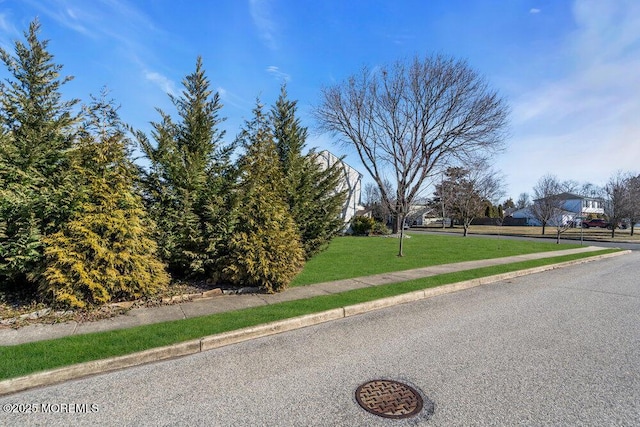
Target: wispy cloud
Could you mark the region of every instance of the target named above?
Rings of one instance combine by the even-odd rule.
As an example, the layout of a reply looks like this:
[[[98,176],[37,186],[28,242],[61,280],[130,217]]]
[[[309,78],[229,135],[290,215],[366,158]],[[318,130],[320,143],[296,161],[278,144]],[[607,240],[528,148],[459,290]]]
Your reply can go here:
[[[534,152],[528,154],[529,163],[535,160],[535,152],[547,154],[539,162],[550,168],[549,172],[560,170],[566,175],[563,179],[592,180],[599,184],[616,170],[638,171],[640,167],[640,150],[636,147],[640,137],[640,102],[640,82],[637,72],[640,68],[640,3],[633,1],[619,1],[579,0],[574,3],[573,14],[577,28],[561,46],[561,56],[572,59],[571,70],[555,79],[532,86],[516,99],[513,106],[513,124],[520,135],[515,143],[520,151],[525,147],[535,147]],[[598,147],[599,156],[584,147]]]
[[[147,16],[134,6],[125,1],[119,0],[108,0],[91,2],[70,0],[50,0],[45,3],[34,0],[26,0],[36,9],[62,25],[83,35],[95,38],[104,37],[114,39],[120,44],[131,45],[135,44],[137,40],[149,37],[153,34],[158,35],[158,30]]]
[[[289,74],[283,72],[276,66],[270,66],[266,68],[267,72],[274,77],[279,80],[286,82],[290,81],[291,77]]]
[[[161,74],[156,72],[147,71],[145,74],[145,78],[159,87],[166,93],[174,96],[177,94],[176,85],[172,80]]]
[[[541,11],[541,9],[535,8],[531,8],[529,11],[530,14],[539,14]]]
[[[69,1],[65,0],[53,0],[47,4],[40,2],[31,0],[27,0],[28,3],[43,14],[52,19],[62,26],[68,28],[81,34],[93,38],[97,37],[100,29],[99,25],[92,25],[100,23],[96,14],[92,13],[94,6],[80,8]],[[91,26],[92,30],[88,29],[87,25]]]
[[[251,104],[241,97],[230,91],[222,87],[218,87],[216,90],[225,105],[229,105],[235,107],[239,109],[246,109],[251,107]]]
[[[3,35],[7,35],[11,37],[18,36],[20,35],[20,33],[15,26],[10,20],[6,13],[0,13],[0,31]]]
[[[10,50],[11,41],[20,37],[21,33],[17,29],[11,21],[11,18],[5,13],[0,13],[0,46],[7,50]]]
[[[73,0],[51,0],[44,2],[33,0],[25,0],[35,9],[60,25],[73,31],[84,37],[94,40],[107,40],[114,50],[111,54],[119,55],[117,61],[126,61],[138,67],[138,71],[143,78],[153,83],[164,92],[174,94],[176,90],[176,85],[171,79],[154,70],[162,68],[162,64],[158,63],[156,47],[159,41],[168,38],[167,34],[156,26],[149,16],[143,12],[132,3],[126,0],[109,0],[95,1]]]
[[[571,71],[553,81],[547,81],[543,85],[532,88],[516,104],[515,119],[521,122],[538,119],[543,119],[567,124],[566,119],[604,119],[611,116],[627,115],[635,104],[640,112],[640,104],[632,101],[640,98],[640,82],[637,78],[637,71],[640,66],[640,4],[633,2],[605,2],[584,0],[576,2],[574,9],[574,15],[578,30],[573,33],[564,48],[566,57],[575,58],[575,65]]]
[[[249,4],[250,12],[253,22],[257,29],[261,38],[269,49],[274,50],[278,50],[278,45],[276,37],[277,25],[272,15],[271,0],[249,0]]]

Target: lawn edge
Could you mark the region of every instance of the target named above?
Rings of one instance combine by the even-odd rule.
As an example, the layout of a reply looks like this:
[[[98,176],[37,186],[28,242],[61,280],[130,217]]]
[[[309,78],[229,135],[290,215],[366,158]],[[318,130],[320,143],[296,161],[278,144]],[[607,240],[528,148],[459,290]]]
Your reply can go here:
[[[55,384],[70,380],[189,355],[249,340],[273,335],[301,328],[344,318],[405,303],[417,301],[509,279],[631,253],[630,249],[616,252],[591,256],[573,260],[462,281],[356,304],[262,324],[208,336],[197,339],[129,354],[75,364],[0,381],[0,396],[8,395],[33,388]]]

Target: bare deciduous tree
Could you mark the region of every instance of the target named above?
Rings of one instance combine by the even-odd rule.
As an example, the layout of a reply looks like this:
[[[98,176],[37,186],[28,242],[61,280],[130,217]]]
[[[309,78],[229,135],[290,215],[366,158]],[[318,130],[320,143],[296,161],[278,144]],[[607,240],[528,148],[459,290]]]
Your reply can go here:
[[[389,219],[390,213],[388,207],[383,201],[377,184],[370,182],[365,184],[364,191],[364,205],[368,208],[372,209],[372,217],[377,221],[387,224]],[[384,179],[383,184],[390,195],[393,192],[391,184],[388,179]]]
[[[367,182],[364,186],[363,191],[363,202],[364,206],[370,207],[376,202],[380,200],[379,191],[377,185],[371,182]]]
[[[527,207],[531,204],[530,197],[528,193],[525,192],[520,194],[516,202],[516,209],[523,209]]]
[[[508,112],[506,104],[481,76],[464,61],[438,55],[421,59],[417,57],[409,61],[398,61],[390,65],[371,70],[366,68],[343,82],[323,89],[321,105],[314,111],[321,129],[339,136],[342,141],[354,146],[366,170],[378,185],[384,202],[394,217],[394,232],[401,232],[399,256],[403,255],[402,225],[412,202],[421,190],[426,179],[457,159],[480,156],[487,157],[502,148]],[[389,194],[382,181],[386,175],[392,176],[395,182],[395,194]]]
[[[621,172],[619,172],[610,178],[604,189],[606,197],[605,204],[605,212],[609,220],[611,231],[611,238],[615,237],[615,230],[625,217],[628,217],[632,207],[628,183],[633,178],[629,175],[626,175]]]
[[[448,168],[447,173],[447,180],[436,186],[435,196],[439,198],[450,213],[457,216],[461,220],[464,230],[463,235],[467,237],[469,227],[472,221],[480,215],[488,202],[494,203],[505,194],[501,184],[502,180],[500,175],[482,161],[465,168]]]
[[[571,193],[575,193],[579,191],[580,187],[580,183],[574,180],[566,180],[560,183],[561,190],[562,192]]]
[[[562,197],[562,193],[570,193],[572,188],[574,191],[578,188],[578,183],[574,181],[565,181],[560,183],[554,175],[544,175],[538,182],[534,189],[535,199],[531,209],[532,215],[542,223],[542,233],[544,236],[546,227],[549,224],[555,226],[556,232],[556,243],[560,243],[560,235],[574,225],[575,218],[565,209],[564,205],[566,199]]]
[[[550,218],[551,223],[555,225],[556,233],[556,243],[559,244],[560,242],[560,235],[569,229],[573,227],[575,223],[575,219],[569,216],[565,210],[561,207],[557,207],[557,208],[553,210],[551,220]],[[562,201],[558,199],[558,204],[562,204]]]
[[[562,201],[557,197],[561,192],[562,187],[557,178],[553,175],[544,175],[538,182],[534,188],[534,202],[531,208],[531,212],[536,219],[542,223],[542,234],[544,235],[547,224],[551,221],[557,219],[558,211],[562,209]]]
[[[579,195],[586,197],[595,198],[599,198],[603,197],[603,190],[602,188],[591,183],[587,182],[582,185],[579,190]]]
[[[633,176],[628,180],[627,184],[629,199],[629,213],[630,228],[631,236],[633,236],[636,222],[640,221],[640,175],[636,175],[638,176]]]

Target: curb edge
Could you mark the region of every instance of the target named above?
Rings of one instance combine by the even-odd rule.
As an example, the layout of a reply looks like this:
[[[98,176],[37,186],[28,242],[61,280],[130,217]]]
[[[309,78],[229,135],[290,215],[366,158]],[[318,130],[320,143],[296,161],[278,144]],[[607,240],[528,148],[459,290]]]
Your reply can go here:
[[[630,254],[630,249],[585,258],[473,279],[439,286],[324,311],[267,323],[204,337],[197,339],[129,354],[72,365],[0,381],[0,397],[33,388],[50,385],[94,375],[198,353],[249,340],[268,336],[390,307],[397,305],[421,300],[464,290],[509,279],[612,257]]]

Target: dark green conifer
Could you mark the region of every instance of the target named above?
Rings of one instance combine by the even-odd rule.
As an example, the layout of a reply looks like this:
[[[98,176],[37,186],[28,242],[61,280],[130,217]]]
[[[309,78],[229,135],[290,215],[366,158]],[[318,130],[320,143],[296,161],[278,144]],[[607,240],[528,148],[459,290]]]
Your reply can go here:
[[[287,100],[286,86],[282,86],[279,98],[271,110],[270,120],[279,160],[284,176],[286,200],[299,231],[305,251],[305,257],[308,259],[326,247],[331,239],[344,228],[344,221],[339,217],[346,195],[337,191],[342,173],[337,164],[329,168],[325,168],[316,159],[317,154],[312,150],[304,155],[308,130],[300,124],[300,120],[296,115],[298,102]]]
[[[153,124],[152,137],[155,141],[155,147],[142,132],[135,133],[143,151],[151,162],[151,167],[144,177],[147,204],[158,230],[156,237],[163,257],[169,264],[171,270],[179,276],[212,276],[217,268],[217,259],[221,254],[231,226],[229,213],[228,188],[232,181],[229,158],[234,146],[222,146],[224,132],[217,128],[224,119],[218,116],[222,106],[218,92],[213,95],[199,56],[195,71],[183,80],[184,89],[179,97],[169,95],[178,113],[179,121],[175,122],[169,115],[159,110],[162,120]]]
[[[77,100],[63,101],[60,90],[63,85],[73,78],[60,76],[61,65],[53,63],[53,55],[47,51],[48,41],[38,39],[40,27],[39,22],[34,20],[25,34],[26,43],[15,41],[13,55],[0,47],[0,58],[8,70],[10,78],[0,84],[0,131],[4,136],[0,142],[0,184],[0,221],[2,228],[0,235],[0,286],[30,287],[36,281],[37,272],[41,270],[43,249],[40,239],[41,235],[55,232],[64,224],[73,208],[68,170],[68,150],[73,146],[73,126],[77,119],[71,111]]]
[[[300,270],[304,263],[304,253],[297,228],[286,201],[284,178],[281,171],[272,132],[262,111],[262,107],[259,103],[254,110],[254,119],[247,123],[239,138],[246,151],[239,163],[240,181],[237,193],[238,200],[237,223],[229,244],[229,254],[224,272],[232,283],[242,286],[257,286],[268,292],[276,292],[285,288]]]

